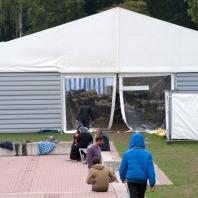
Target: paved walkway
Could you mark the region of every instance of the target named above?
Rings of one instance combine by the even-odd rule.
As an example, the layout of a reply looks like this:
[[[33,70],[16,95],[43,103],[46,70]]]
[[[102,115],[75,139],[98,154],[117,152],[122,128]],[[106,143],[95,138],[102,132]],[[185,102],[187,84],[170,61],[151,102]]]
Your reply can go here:
[[[91,186],[87,185],[85,181],[88,173],[87,165],[84,165],[80,162],[67,162],[70,156],[62,155],[46,155],[44,156],[33,156],[11,157],[1,157],[0,170],[0,198],[116,198],[115,192],[113,192],[112,188],[111,184],[108,193],[101,193],[91,192]]]
[[[116,198],[116,194],[113,190],[112,184],[110,184],[109,191],[104,193],[91,192],[91,186],[87,185],[85,181],[88,173],[87,165],[84,165],[80,162],[67,162],[67,159],[69,159],[69,155],[44,155],[40,156],[0,157],[1,162],[0,165],[0,198]],[[156,180],[156,185],[168,185],[173,184],[162,171],[155,164]],[[111,146],[111,150],[110,153],[114,161],[115,160],[121,160],[121,159],[115,148],[113,142],[110,142]],[[118,171],[116,174],[119,181],[119,176]],[[121,195],[120,197],[124,198],[125,196]]]

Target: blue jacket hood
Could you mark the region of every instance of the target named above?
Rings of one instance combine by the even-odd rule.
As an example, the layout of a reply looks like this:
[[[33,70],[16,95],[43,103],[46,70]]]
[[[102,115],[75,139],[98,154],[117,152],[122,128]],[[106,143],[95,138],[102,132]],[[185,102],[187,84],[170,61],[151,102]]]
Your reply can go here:
[[[145,149],[145,145],[143,136],[141,135],[143,134],[138,133],[134,133],[136,134],[133,134],[130,140],[129,145],[129,149],[133,148],[134,147],[143,147],[141,148]]]

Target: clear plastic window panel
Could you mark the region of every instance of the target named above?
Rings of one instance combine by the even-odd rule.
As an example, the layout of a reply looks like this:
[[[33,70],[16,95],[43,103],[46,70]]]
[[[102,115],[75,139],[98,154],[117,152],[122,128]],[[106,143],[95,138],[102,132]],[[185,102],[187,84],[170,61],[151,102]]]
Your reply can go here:
[[[150,77],[131,77],[123,78],[123,86],[127,86],[136,87],[137,90],[129,91],[123,91],[124,106],[126,121],[128,125],[132,130],[136,131],[155,130],[160,127],[164,129],[165,127],[165,90],[171,90],[171,76],[152,76]],[[138,86],[147,87],[147,90],[138,90]]]
[[[80,107],[80,106],[84,104],[84,100],[87,100],[92,109],[94,117],[94,123],[90,122],[91,126],[90,127],[96,128],[98,127],[103,129],[107,129],[109,124],[111,112],[112,104],[113,82],[113,77],[67,77],[65,78],[66,104],[66,114],[67,130],[75,130],[77,127],[76,120],[78,111]]]

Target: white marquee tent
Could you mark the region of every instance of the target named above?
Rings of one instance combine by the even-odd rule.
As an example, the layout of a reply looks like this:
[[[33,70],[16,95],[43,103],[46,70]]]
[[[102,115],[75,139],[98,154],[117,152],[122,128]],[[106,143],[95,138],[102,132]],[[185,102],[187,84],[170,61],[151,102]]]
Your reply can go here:
[[[49,72],[72,73],[121,73],[130,72],[134,73],[157,72],[191,72],[198,71],[198,35],[197,31],[192,30],[146,16],[120,8],[115,8],[110,10],[97,14],[69,23],[7,42],[0,45],[0,72]]]
[[[153,18],[120,8],[115,8],[110,10],[62,25],[17,39],[7,42],[0,42],[0,123],[4,125],[0,127],[0,132],[23,132],[36,132],[40,128],[48,128],[52,129],[59,128],[66,131],[67,103],[65,96],[66,89],[70,87],[70,90],[80,91],[81,81],[86,77],[89,90],[102,88],[111,95],[112,99],[111,104],[110,121],[107,128],[111,128],[115,103],[116,87],[116,75],[119,74],[119,87],[121,108],[124,121],[131,128],[135,127],[127,121],[127,117],[138,119],[133,111],[139,108],[136,112],[145,111],[147,103],[144,98],[146,94],[154,107],[156,102],[159,98],[151,96],[155,92],[163,103],[164,98],[160,95],[163,90],[168,89],[176,89],[175,84],[175,74],[179,73],[198,72],[198,32]],[[133,97],[141,94],[143,98],[135,100],[141,102],[140,107],[136,104],[129,104],[132,99],[132,91],[134,93]],[[164,107],[157,106],[158,110],[163,111]],[[147,78],[152,77],[149,81]],[[163,87],[159,91],[159,87]],[[66,96],[71,93],[69,91]],[[49,98],[45,102],[45,98]]]

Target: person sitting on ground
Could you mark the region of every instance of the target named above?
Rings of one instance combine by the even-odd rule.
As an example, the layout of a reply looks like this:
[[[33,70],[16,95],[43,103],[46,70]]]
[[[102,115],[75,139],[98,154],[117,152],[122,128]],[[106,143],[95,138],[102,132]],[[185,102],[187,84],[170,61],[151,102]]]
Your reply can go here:
[[[97,136],[94,143],[89,147],[88,146],[87,153],[87,157],[88,169],[89,169],[93,166],[92,161],[93,157],[95,156],[99,158],[101,163],[101,148],[100,146],[104,144],[104,141],[103,136]]]
[[[95,138],[98,136],[102,136],[104,140],[104,144],[102,145],[101,146],[101,150],[104,151],[110,151],[110,147],[109,140],[108,136],[104,133],[102,131],[99,127],[98,129],[97,127],[96,132],[94,139],[94,143],[95,142]]]
[[[68,161],[75,160],[79,160],[77,161],[81,160],[79,150],[81,148],[87,148],[89,144],[91,144],[93,141],[92,135],[91,135],[86,127],[82,126],[79,129],[80,133],[77,138],[77,144],[72,146],[71,152],[70,155],[70,160]],[[84,158],[86,158],[86,154],[84,152]]]
[[[117,179],[116,178],[112,172],[110,170],[100,163],[100,159],[98,157],[94,157],[92,160],[92,164],[93,164],[92,168],[90,170],[86,180],[87,184],[92,184],[92,191],[101,192],[107,192],[109,187],[109,183],[112,182],[113,182]]]
[[[127,182],[129,197],[132,198],[144,198],[145,193],[147,186],[147,179],[149,179],[150,186],[150,190],[152,193],[155,189],[155,174],[153,162],[151,153],[145,150],[145,145],[143,136],[139,133],[136,133],[132,135],[132,136],[129,143],[129,150],[124,153],[122,159],[121,164],[119,170],[120,178],[124,184],[125,183]]]

